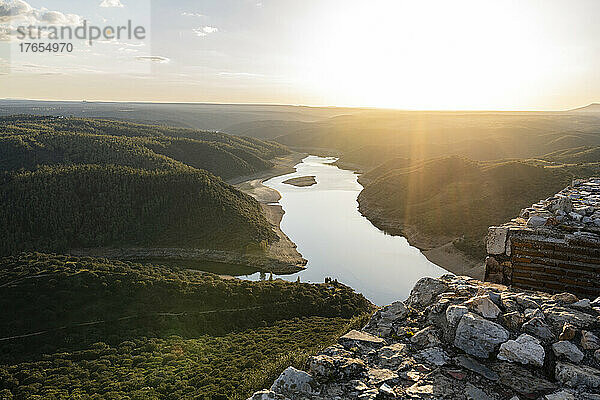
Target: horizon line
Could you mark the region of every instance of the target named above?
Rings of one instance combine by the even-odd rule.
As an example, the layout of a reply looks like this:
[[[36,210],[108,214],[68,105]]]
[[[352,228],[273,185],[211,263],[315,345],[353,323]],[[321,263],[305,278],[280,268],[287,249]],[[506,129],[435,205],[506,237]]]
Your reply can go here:
[[[0,98],[0,101],[24,101],[47,102],[82,103],[108,103],[131,104],[162,104],[187,105],[242,106],[286,107],[292,107],[332,109],[338,108],[343,109],[371,110],[394,111],[417,112],[537,112],[541,113],[546,112],[566,112],[578,110],[595,105],[600,105],[600,102],[592,102],[582,106],[578,106],[574,108],[560,109],[480,109],[473,108],[469,109],[428,109],[406,108],[381,107],[373,106],[337,105],[313,105],[301,104],[279,103],[253,103],[235,102],[229,103],[225,102],[179,101],[162,101],[140,100],[97,100],[75,99],[43,99],[21,98]]]

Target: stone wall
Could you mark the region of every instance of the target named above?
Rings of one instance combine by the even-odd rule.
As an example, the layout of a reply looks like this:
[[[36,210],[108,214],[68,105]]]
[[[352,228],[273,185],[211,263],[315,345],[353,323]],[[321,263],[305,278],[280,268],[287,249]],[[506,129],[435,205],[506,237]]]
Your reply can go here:
[[[585,181],[578,181],[555,196],[535,204],[531,207],[521,211],[521,216],[502,226],[490,227],[487,240],[486,281],[494,282],[516,287],[553,292],[561,292],[566,291],[580,295],[600,296],[600,286],[597,282],[600,278],[600,178]]]
[[[305,372],[289,366],[269,388],[256,393],[248,400],[343,400],[350,399],[373,400],[397,399],[510,400],[600,400],[600,298],[592,301],[566,293],[551,295],[539,292],[511,290],[504,286],[480,282],[470,278],[447,275],[439,279],[423,278],[418,282],[405,302],[398,301],[377,311],[363,330],[350,332],[338,339],[338,343],[311,357]]]

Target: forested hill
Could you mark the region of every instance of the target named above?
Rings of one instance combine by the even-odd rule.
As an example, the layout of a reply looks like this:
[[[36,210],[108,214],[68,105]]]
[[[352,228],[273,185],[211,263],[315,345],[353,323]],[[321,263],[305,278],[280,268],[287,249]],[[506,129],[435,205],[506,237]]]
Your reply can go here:
[[[0,254],[13,254],[24,250],[63,252],[76,248],[119,247],[187,247],[213,249],[259,249],[276,238],[259,205],[255,200],[223,182],[218,176],[226,178],[254,173],[272,166],[269,159],[286,152],[283,146],[258,140],[231,136],[222,133],[90,119],[24,116],[0,117]]]
[[[310,284],[275,281],[252,282],[234,279],[225,280],[213,275],[167,267],[34,253],[0,259],[0,306],[3,311],[0,316],[0,399],[201,399],[244,399],[274,379],[289,364],[302,368],[309,355],[333,343],[348,330],[362,327],[373,306],[361,295],[341,284]]]
[[[269,168],[273,157],[287,153],[286,149],[282,145],[257,139],[234,136],[222,133],[156,125],[147,125],[106,120],[56,117],[20,116],[0,117],[0,170],[33,169],[38,165],[90,164],[116,164],[142,168],[155,168],[172,166],[177,162],[208,171],[225,179],[237,176],[246,175]]]

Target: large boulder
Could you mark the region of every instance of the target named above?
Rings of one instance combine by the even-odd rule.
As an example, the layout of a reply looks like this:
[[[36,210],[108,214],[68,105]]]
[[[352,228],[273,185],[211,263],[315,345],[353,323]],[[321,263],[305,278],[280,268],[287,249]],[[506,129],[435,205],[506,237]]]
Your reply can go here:
[[[324,382],[335,380],[347,381],[351,379],[364,377],[367,369],[365,362],[361,359],[341,357],[339,356],[331,356],[320,354],[310,358],[309,365],[311,374],[317,381]]]
[[[408,306],[421,310],[430,305],[437,297],[439,295],[448,289],[448,285],[444,282],[438,279],[427,277],[421,279],[416,283],[409,296],[406,302]]]
[[[313,377],[309,374],[303,371],[298,370],[293,367],[288,367],[274,382],[270,389],[273,392],[287,396],[292,396],[296,394],[311,394],[314,392],[313,387],[315,384]]]
[[[552,349],[554,353],[558,359],[578,363],[582,361],[585,355],[578,349],[576,345],[569,341],[560,341],[552,344]]]
[[[397,301],[379,310],[374,314],[365,328],[365,331],[378,336],[385,337],[390,336],[393,332],[394,325],[404,319],[408,313],[408,309],[402,301]]]
[[[540,344],[539,340],[527,334],[522,334],[515,340],[509,340],[500,345],[500,350],[498,355],[498,359],[513,362],[517,362],[526,365],[530,365],[538,367],[542,367],[544,363],[545,353],[544,349]]]
[[[461,319],[457,327],[454,341],[454,345],[458,348],[473,356],[483,358],[488,358],[492,352],[496,351],[500,345],[509,339],[509,333],[505,328],[498,324],[471,313],[467,313]]]

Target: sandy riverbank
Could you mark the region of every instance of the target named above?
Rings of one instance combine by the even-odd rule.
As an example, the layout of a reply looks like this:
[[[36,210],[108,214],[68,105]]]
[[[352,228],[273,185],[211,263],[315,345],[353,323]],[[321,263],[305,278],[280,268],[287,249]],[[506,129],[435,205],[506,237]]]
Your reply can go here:
[[[278,236],[279,240],[270,245],[267,251],[270,258],[275,258],[283,262],[302,268],[308,263],[297,250],[296,244],[291,241],[280,228],[281,221],[285,212],[279,204],[274,204],[282,198],[279,192],[263,185],[263,182],[273,177],[295,172],[294,166],[298,164],[308,154],[294,152],[287,156],[274,159],[275,166],[268,170],[248,177],[235,179],[239,182],[229,182],[238,189],[252,196],[261,204],[265,216],[272,225],[275,232]]]

